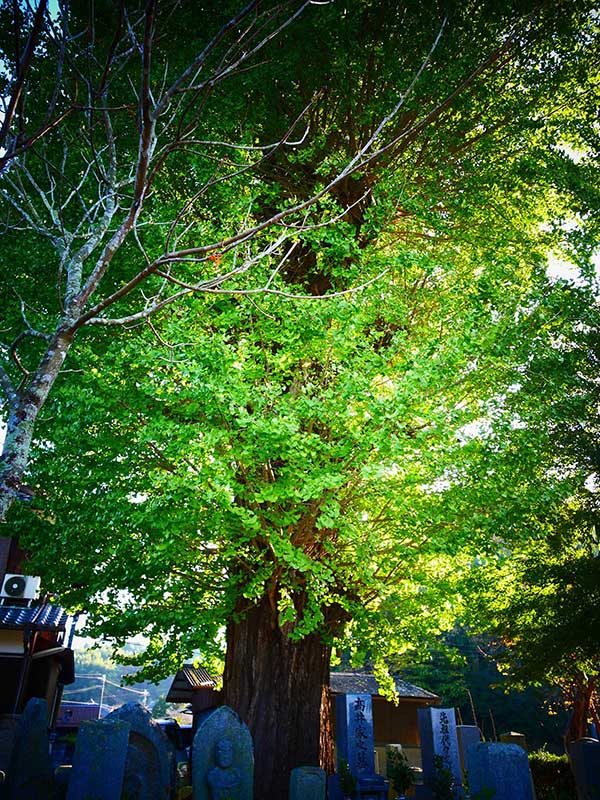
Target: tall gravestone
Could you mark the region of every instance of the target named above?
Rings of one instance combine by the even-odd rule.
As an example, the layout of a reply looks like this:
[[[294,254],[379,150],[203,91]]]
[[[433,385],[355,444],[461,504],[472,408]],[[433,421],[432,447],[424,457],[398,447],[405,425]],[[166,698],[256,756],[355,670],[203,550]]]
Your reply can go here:
[[[80,724],[76,741],[73,763],[68,780],[67,800],[121,800],[129,741],[130,723],[123,721],[85,721]]]
[[[368,694],[341,694],[336,697],[336,738],[338,754],[338,770],[340,759],[345,759],[358,783],[356,795],[363,800],[383,800],[387,797],[388,785],[384,778],[375,772],[375,762],[372,705],[372,697]]]
[[[227,706],[221,706],[204,719],[198,728],[194,737],[192,753],[193,800],[253,800],[254,761],[251,735],[247,727],[233,710]]]
[[[28,702],[18,723],[7,776],[7,791],[4,796],[11,800],[45,800],[52,796],[54,779],[49,751],[48,712],[46,701],[39,698],[32,698]]]
[[[478,726],[474,725],[457,725],[456,727],[459,755],[460,763],[463,773],[466,769],[466,754],[469,747],[473,744],[481,743],[482,737],[481,732]]]
[[[176,764],[174,747],[160,727],[152,718],[150,712],[137,703],[131,703],[122,706],[105,717],[104,721],[109,723],[120,721],[127,722],[130,727],[123,785],[123,792],[129,800],[170,800],[174,795],[176,788]]]
[[[440,758],[444,769],[448,770],[451,774],[454,782],[454,795],[457,799],[463,797],[462,784],[462,772],[459,755],[456,720],[454,709],[433,708],[418,708],[418,722],[420,737],[423,778],[424,783],[423,787],[419,787],[419,796],[425,800],[432,796],[430,785],[435,781],[437,772],[436,759]]]
[[[326,794],[326,774],[324,770],[317,767],[309,767],[299,767],[292,770],[290,778],[289,800],[325,800]]]
[[[590,738],[583,738],[571,743],[569,747],[569,756],[574,774],[578,800],[600,800],[600,741]]]
[[[491,743],[481,743],[470,746],[466,755],[466,763],[471,796],[493,796],[494,800],[534,800],[533,787],[527,754],[521,746],[513,744]]]

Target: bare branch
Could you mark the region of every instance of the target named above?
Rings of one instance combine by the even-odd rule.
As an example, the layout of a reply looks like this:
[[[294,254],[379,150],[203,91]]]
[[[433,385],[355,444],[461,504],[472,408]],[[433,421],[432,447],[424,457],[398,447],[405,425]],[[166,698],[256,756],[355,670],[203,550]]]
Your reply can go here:
[[[224,25],[203,50],[179,76],[169,89],[165,92],[156,106],[153,113],[155,119],[161,116],[166,110],[174,94],[187,84],[189,80],[205,62],[208,57],[214,50],[223,38],[260,5],[261,0],[252,0],[239,14]]]
[[[33,23],[23,55],[18,61],[16,79],[11,91],[9,101],[4,113],[4,118],[0,127],[0,147],[4,147],[21,99],[26,79],[41,32],[46,11],[48,0],[41,0],[36,10]],[[4,165],[8,160],[7,154],[0,157],[0,174]],[[13,21],[18,26],[18,18]],[[9,152],[11,147],[6,148]]]

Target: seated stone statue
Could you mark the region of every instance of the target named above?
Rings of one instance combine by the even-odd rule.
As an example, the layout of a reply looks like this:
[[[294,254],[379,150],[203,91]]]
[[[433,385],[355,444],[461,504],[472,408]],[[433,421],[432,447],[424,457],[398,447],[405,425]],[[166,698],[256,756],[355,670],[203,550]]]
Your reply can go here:
[[[231,740],[227,738],[221,738],[215,745],[215,766],[207,772],[206,779],[210,789],[211,800],[239,800],[242,780],[239,769],[233,766],[233,746]]]

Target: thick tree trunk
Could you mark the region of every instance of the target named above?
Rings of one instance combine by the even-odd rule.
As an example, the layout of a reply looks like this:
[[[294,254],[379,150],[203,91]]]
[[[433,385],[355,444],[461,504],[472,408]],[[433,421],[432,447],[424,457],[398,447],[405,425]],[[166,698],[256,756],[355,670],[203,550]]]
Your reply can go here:
[[[323,697],[327,697],[331,648],[315,633],[297,641],[292,641],[278,625],[276,616],[266,596],[260,604],[251,608],[239,622],[230,622],[227,629],[227,649],[224,679],[224,702],[233,708],[248,725],[253,736],[255,757],[255,800],[287,800],[290,770],[304,765],[322,766],[331,771],[333,759],[328,701],[322,706]]]

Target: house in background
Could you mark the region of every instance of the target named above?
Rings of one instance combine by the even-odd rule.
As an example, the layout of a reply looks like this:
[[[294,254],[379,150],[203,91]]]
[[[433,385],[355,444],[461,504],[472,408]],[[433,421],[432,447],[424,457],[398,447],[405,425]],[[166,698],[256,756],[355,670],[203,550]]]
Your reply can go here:
[[[0,682],[0,769],[6,769],[11,750],[16,721],[30,698],[35,697],[45,699],[48,710],[48,727],[54,727],[64,686],[74,682],[74,655],[66,636],[71,620],[63,608],[38,597],[40,578],[22,574],[21,567],[25,556],[14,539],[0,538],[0,674],[3,678]]]

